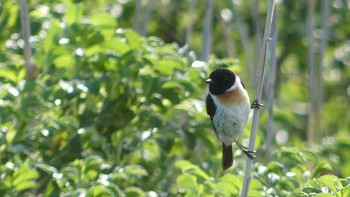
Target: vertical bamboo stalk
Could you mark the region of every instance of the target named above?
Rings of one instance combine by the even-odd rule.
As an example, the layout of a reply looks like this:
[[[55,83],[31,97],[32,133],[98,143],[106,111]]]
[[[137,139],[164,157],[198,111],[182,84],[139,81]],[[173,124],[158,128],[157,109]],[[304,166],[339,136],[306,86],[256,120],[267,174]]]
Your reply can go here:
[[[254,27],[254,36],[255,40],[254,44],[255,44],[254,58],[253,60],[255,66],[259,57],[259,51],[261,50],[262,40],[261,22],[261,18],[259,12],[259,4],[260,0],[254,0],[252,12],[252,16]],[[253,75],[251,76],[256,76],[255,70],[253,69],[252,69],[254,73],[252,73]]]
[[[143,23],[141,31],[141,35],[143,36],[147,36],[148,34],[148,25],[151,18],[151,15],[153,11],[154,5],[154,0],[148,0],[148,4],[147,5],[145,14]]]
[[[33,64],[31,60],[32,56],[32,50],[30,42],[31,31],[30,26],[30,20],[28,7],[27,0],[21,0],[20,15],[21,23],[22,35],[24,42],[24,53],[26,65],[26,78],[28,79],[32,79],[36,78],[37,74],[37,69],[35,65]]]
[[[308,75],[309,83],[309,106],[308,113],[309,115],[308,120],[307,137],[307,141],[308,147],[312,147],[314,142],[315,134],[315,97],[316,99],[315,90],[315,52],[315,43],[313,35],[314,27],[314,21],[315,1],[313,0],[309,0],[307,5],[308,9],[307,25],[308,35],[308,65],[309,69],[308,71],[309,77]]]
[[[277,9],[274,9],[273,21],[272,26],[272,36],[273,38],[271,42],[270,49],[270,55],[269,72],[270,76],[268,80],[268,111],[267,133],[266,140],[266,151],[265,164],[267,164],[270,156],[271,154],[272,145],[272,141],[274,134],[272,130],[273,116],[273,107],[274,103],[275,91],[276,85],[275,87],[276,77],[277,68],[276,64],[275,51],[277,44],[278,34],[277,21]]]
[[[266,24],[264,34],[263,44],[262,48],[260,52],[258,69],[257,76],[256,97],[256,101],[259,103],[261,99],[261,95],[263,86],[265,70],[265,68],[267,61],[267,53],[269,42],[271,39],[270,37],[272,22],[273,15],[275,7],[275,0],[269,0],[268,6],[268,10],[266,20]],[[245,197],[248,196],[248,191],[250,186],[251,176],[251,169],[253,164],[253,160],[247,157],[246,162],[245,174],[244,179],[243,185],[241,193],[241,197]],[[253,151],[254,149],[255,141],[258,124],[259,116],[260,111],[259,108],[254,108],[254,112],[253,117],[252,126],[248,150]]]
[[[232,12],[226,9],[221,11],[221,15],[220,20],[223,27],[223,32],[225,40],[226,47],[227,49],[227,53],[228,57],[232,58],[235,57],[234,42],[231,35],[231,29],[230,20],[227,19],[225,15],[227,14],[226,11],[230,12]]]
[[[136,1],[135,10],[135,16],[134,21],[133,28],[136,32],[141,33],[140,26],[142,6],[142,0],[138,0]]]
[[[192,35],[193,29],[194,19],[194,15],[196,3],[196,0],[189,0],[189,8],[188,13],[189,19],[186,30],[186,42],[187,46],[190,46],[191,42]]]
[[[210,52],[211,54],[212,35],[211,29],[212,27],[213,9],[213,0],[206,0],[206,5],[204,21],[203,27],[202,40],[201,56],[201,60],[207,62],[209,57]]]
[[[255,69],[253,69],[256,64],[255,65],[254,57],[251,51],[249,44],[249,34],[247,30],[247,26],[243,23],[239,13],[237,10],[236,12],[234,0],[231,1],[233,15],[234,17],[235,22],[240,35],[241,40],[244,53],[246,56],[246,62],[248,73],[246,74],[253,76],[255,76]]]
[[[316,110],[317,108],[316,117],[317,126],[315,129],[321,133],[321,135],[326,135],[322,129],[322,124],[321,126],[322,118],[322,107],[324,99],[324,94],[323,73],[323,68],[325,65],[325,51],[327,48],[328,43],[329,25],[328,19],[330,15],[330,2],[329,0],[325,0],[323,1],[322,2],[322,36],[321,40],[320,57],[320,62],[318,71],[317,76],[318,74],[317,81],[317,90],[318,96],[317,94]]]

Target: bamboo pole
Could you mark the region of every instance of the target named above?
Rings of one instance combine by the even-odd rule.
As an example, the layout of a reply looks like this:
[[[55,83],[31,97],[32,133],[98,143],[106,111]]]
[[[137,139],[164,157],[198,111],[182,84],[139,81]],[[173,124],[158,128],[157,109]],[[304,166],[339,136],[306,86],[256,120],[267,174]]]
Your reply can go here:
[[[189,0],[189,8],[188,13],[189,19],[186,30],[186,42],[187,46],[190,46],[191,44],[192,33],[193,31],[194,17],[196,2],[196,0]]]
[[[266,149],[265,164],[267,164],[271,154],[272,150],[272,141],[274,134],[273,129],[272,131],[273,115],[273,108],[274,104],[275,92],[276,84],[275,86],[276,80],[277,66],[276,64],[275,51],[277,44],[278,32],[277,23],[276,18],[277,20],[277,9],[274,9],[273,21],[272,26],[272,36],[273,38],[271,42],[270,49],[270,55],[269,72],[268,87],[267,85],[268,93],[268,106],[267,104],[268,110],[268,117],[267,128],[266,145]]]
[[[308,31],[308,65],[309,69],[308,71],[309,77],[308,75],[309,85],[309,102],[308,117],[307,138],[307,143],[308,147],[312,147],[314,143],[315,137],[315,102],[316,94],[315,87],[315,41],[313,36],[314,26],[314,21],[315,1],[313,0],[309,0],[307,5],[308,5],[307,29]]]
[[[135,12],[133,28],[136,32],[141,33],[140,27],[141,19],[140,21],[141,17],[142,5],[142,0],[137,0],[136,3],[135,8]]]
[[[321,40],[320,57],[320,62],[318,71],[317,84],[318,88],[317,89],[318,94],[316,103],[317,107],[316,106],[317,111],[316,122],[318,122],[316,129],[321,135],[320,137],[327,135],[323,129],[321,124],[322,120],[322,107],[324,100],[324,94],[323,73],[323,69],[325,65],[325,52],[327,48],[328,44],[329,25],[330,7],[330,1],[328,0],[324,0],[322,3],[322,36]]]
[[[269,0],[268,6],[268,10],[266,20],[266,24],[264,34],[263,44],[262,48],[260,52],[259,62],[259,66],[257,74],[257,83],[256,90],[255,94],[256,94],[255,100],[259,103],[260,102],[264,79],[265,68],[267,61],[267,50],[269,45],[271,29],[274,10],[275,8],[275,0]],[[245,197],[248,196],[248,191],[250,186],[251,176],[251,169],[253,164],[253,160],[247,157],[246,162],[245,174],[241,193],[241,197]],[[254,149],[255,141],[258,124],[259,116],[260,111],[259,108],[254,108],[254,112],[253,117],[252,126],[248,150],[253,151]]]
[[[234,42],[232,38],[231,29],[232,28],[231,25],[230,20],[231,22],[231,18],[227,18],[229,17],[225,15],[231,14],[231,11],[227,9],[225,9],[221,11],[221,15],[220,20],[223,27],[223,32],[225,40],[225,42],[227,50],[227,56],[231,58],[233,58],[236,56],[234,46]]]
[[[27,0],[21,0],[20,9],[21,28],[23,40],[24,40],[24,54],[26,65],[26,78],[29,79],[35,79],[38,74],[38,70],[31,60],[32,56],[32,50],[30,40],[31,33],[30,24],[30,20],[28,8]]]
[[[243,23],[239,13],[235,8],[235,4],[234,0],[231,1],[233,17],[237,27],[238,31],[239,32],[244,53],[246,56],[246,62],[248,75],[255,76],[254,74],[256,74],[253,68],[253,67],[255,64],[255,57],[252,52],[249,45],[249,34],[247,30],[247,26]],[[254,83],[253,81],[250,83]]]
[[[201,60],[207,62],[209,57],[210,52],[211,54],[212,35],[211,28],[212,30],[213,12],[213,0],[206,0],[206,4],[205,15],[203,23],[202,43],[201,54]]]

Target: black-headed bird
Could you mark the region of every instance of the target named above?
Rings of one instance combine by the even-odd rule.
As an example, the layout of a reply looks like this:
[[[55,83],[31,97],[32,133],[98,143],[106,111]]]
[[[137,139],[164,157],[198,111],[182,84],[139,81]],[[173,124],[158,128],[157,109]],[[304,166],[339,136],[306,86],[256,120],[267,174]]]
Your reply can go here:
[[[227,69],[219,68],[214,70],[206,81],[209,85],[209,93],[206,99],[206,105],[207,113],[210,117],[212,125],[214,129],[216,137],[222,144],[222,166],[223,170],[226,170],[232,166],[233,162],[232,144],[234,141],[251,160],[255,157],[255,151],[250,151],[242,147],[242,145],[237,142],[237,138],[244,133],[251,107],[248,94],[243,84],[238,76],[233,72]]]

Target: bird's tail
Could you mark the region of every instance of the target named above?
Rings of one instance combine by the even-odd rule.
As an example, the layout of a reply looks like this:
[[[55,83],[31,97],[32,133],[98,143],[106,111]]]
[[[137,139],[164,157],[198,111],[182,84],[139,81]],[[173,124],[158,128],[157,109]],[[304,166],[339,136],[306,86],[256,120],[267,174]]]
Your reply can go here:
[[[231,167],[233,163],[233,156],[232,149],[232,145],[230,145],[226,146],[223,142],[222,145],[222,167],[224,171]]]

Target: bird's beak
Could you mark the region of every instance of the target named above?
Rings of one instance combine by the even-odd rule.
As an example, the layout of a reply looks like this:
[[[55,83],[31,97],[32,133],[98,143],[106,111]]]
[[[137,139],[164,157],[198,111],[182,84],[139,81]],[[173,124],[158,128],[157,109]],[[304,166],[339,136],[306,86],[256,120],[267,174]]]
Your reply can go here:
[[[212,84],[216,83],[211,79],[210,78],[206,80],[206,83]]]

